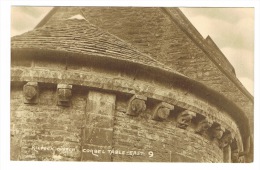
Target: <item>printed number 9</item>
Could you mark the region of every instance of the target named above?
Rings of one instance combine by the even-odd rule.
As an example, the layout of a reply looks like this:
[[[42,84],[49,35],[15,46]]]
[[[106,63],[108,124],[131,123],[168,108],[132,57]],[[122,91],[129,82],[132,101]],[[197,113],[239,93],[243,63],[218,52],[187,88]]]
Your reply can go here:
[[[149,151],[148,153],[149,157],[153,157],[154,153],[153,155],[153,151]]]

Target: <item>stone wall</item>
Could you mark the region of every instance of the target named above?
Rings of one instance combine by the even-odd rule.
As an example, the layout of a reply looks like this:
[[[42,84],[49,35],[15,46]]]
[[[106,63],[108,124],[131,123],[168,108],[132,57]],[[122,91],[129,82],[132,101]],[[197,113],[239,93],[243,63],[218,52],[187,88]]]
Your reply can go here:
[[[80,160],[81,152],[80,153],[81,148],[82,128],[84,124],[85,112],[84,113],[85,105],[85,99],[84,91],[75,91],[73,95],[71,107],[67,107],[57,106],[56,86],[41,86],[37,104],[25,104],[23,93],[21,86],[12,86],[11,99],[11,160],[61,160],[72,161],[70,160],[78,161]]]
[[[174,117],[174,112],[171,112],[170,118],[165,121],[157,121],[152,119],[155,105],[153,102],[146,102],[146,111],[142,113],[137,117],[130,116],[126,114],[127,108],[127,100],[123,97],[118,97],[116,106],[114,134],[113,138],[114,144],[114,148],[119,150],[134,151],[141,151],[143,155],[135,156],[114,155],[113,161],[133,161],[137,162],[141,161],[146,162],[223,162],[223,152],[214,142],[194,133],[193,128],[183,129],[176,127],[176,120]]]
[[[86,161],[133,161],[137,162],[141,161],[148,162],[223,162],[223,153],[216,143],[197,134],[195,134],[193,128],[187,130],[176,127],[176,121],[173,117],[164,122],[156,121],[151,119],[154,107],[148,103],[147,110],[137,117],[133,117],[126,114],[127,100],[125,97],[118,97],[115,110],[115,96],[110,94],[90,91],[88,94],[84,91],[73,90],[73,96],[70,107],[57,106],[56,87],[43,88],[41,85],[41,90],[37,104],[25,104],[23,100],[23,92],[17,87],[12,87],[11,100],[11,104],[12,108],[11,113],[11,160],[33,160]],[[93,156],[89,150],[105,150],[106,154],[98,154],[98,156]],[[125,154],[118,154],[116,150],[125,152]],[[107,101],[110,97],[112,100],[112,105]],[[107,150],[115,150],[110,152]],[[98,100],[101,103],[97,104]]]
[[[115,64],[113,69],[109,66],[105,67],[94,62],[78,65],[75,60],[57,60],[50,64],[38,56],[32,62],[26,61],[26,57],[19,53],[20,59],[24,61],[17,64],[13,63],[12,71],[11,112],[11,160],[59,160],[82,161],[140,161],[163,162],[223,162],[225,157],[231,158],[231,152],[224,154],[221,142],[230,133],[234,135],[235,143],[233,149],[243,150],[243,144],[239,128],[229,113],[208,102],[192,92],[188,94],[184,87],[178,87],[179,84],[163,85],[164,81],[156,80],[155,75],[140,71],[134,80],[133,73],[123,69],[120,73]],[[220,125],[226,132],[218,138],[214,137],[213,132]],[[187,121],[187,126],[178,126],[182,120]],[[54,53],[38,53],[42,55],[58,55]],[[205,125],[206,130],[199,129]]]

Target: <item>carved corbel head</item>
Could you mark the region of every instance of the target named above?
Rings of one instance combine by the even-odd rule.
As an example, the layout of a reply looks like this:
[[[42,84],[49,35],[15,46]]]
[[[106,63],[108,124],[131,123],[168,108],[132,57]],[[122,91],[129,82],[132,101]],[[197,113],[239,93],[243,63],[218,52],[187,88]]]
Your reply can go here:
[[[221,139],[223,135],[224,131],[225,133],[225,127],[224,129],[221,125],[217,125],[217,126],[213,128],[212,133],[213,140],[214,139]]]
[[[170,111],[174,109],[174,106],[164,102],[162,102],[158,104],[155,109],[153,115],[153,119],[156,120],[163,120],[167,119],[170,113]]]
[[[204,119],[200,121],[197,125],[195,132],[199,134],[203,134],[212,126],[213,122],[213,121],[207,118],[204,118]]]
[[[145,101],[147,100],[147,97],[139,95],[134,95],[129,101],[127,110],[127,114],[133,116],[138,116],[141,112],[145,111],[146,107]]]
[[[24,103],[29,104],[34,104],[38,103],[38,83],[36,82],[29,82],[23,86],[23,87]]]
[[[184,129],[185,129],[190,125],[192,118],[196,116],[196,113],[188,110],[186,110],[182,112],[177,116],[177,127]]]
[[[234,135],[233,134],[229,132],[229,133],[224,134],[220,140],[219,143],[220,148],[223,148],[231,144],[234,138]]]
[[[72,95],[72,85],[62,84],[58,84],[57,89],[57,95],[58,101],[57,105],[62,106],[70,106],[70,102]]]

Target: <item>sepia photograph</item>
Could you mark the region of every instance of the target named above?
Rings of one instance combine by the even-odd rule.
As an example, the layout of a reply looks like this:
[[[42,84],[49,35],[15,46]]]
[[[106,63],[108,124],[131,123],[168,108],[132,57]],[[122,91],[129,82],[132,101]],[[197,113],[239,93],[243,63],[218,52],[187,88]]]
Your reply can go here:
[[[254,20],[254,8],[250,7],[143,7],[73,6],[11,6],[11,29],[10,46],[11,50],[10,91],[10,161],[57,161],[90,162],[177,162],[188,163],[192,162],[203,163],[254,163]]]

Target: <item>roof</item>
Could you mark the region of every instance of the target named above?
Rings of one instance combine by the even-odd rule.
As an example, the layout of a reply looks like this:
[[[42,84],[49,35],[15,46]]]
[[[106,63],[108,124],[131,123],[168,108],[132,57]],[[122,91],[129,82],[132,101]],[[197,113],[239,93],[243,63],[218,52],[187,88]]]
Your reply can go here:
[[[12,49],[28,48],[33,49],[55,50],[90,55],[98,56],[103,57],[108,57],[123,60],[127,60],[133,62],[162,68],[173,71],[172,69],[157,61],[151,57],[138,51],[135,47],[131,45],[117,37],[89,23],[81,14],[78,14],[63,20],[57,20],[53,22],[46,24],[40,27],[36,27],[35,29],[24,34],[12,37],[11,46]]]

